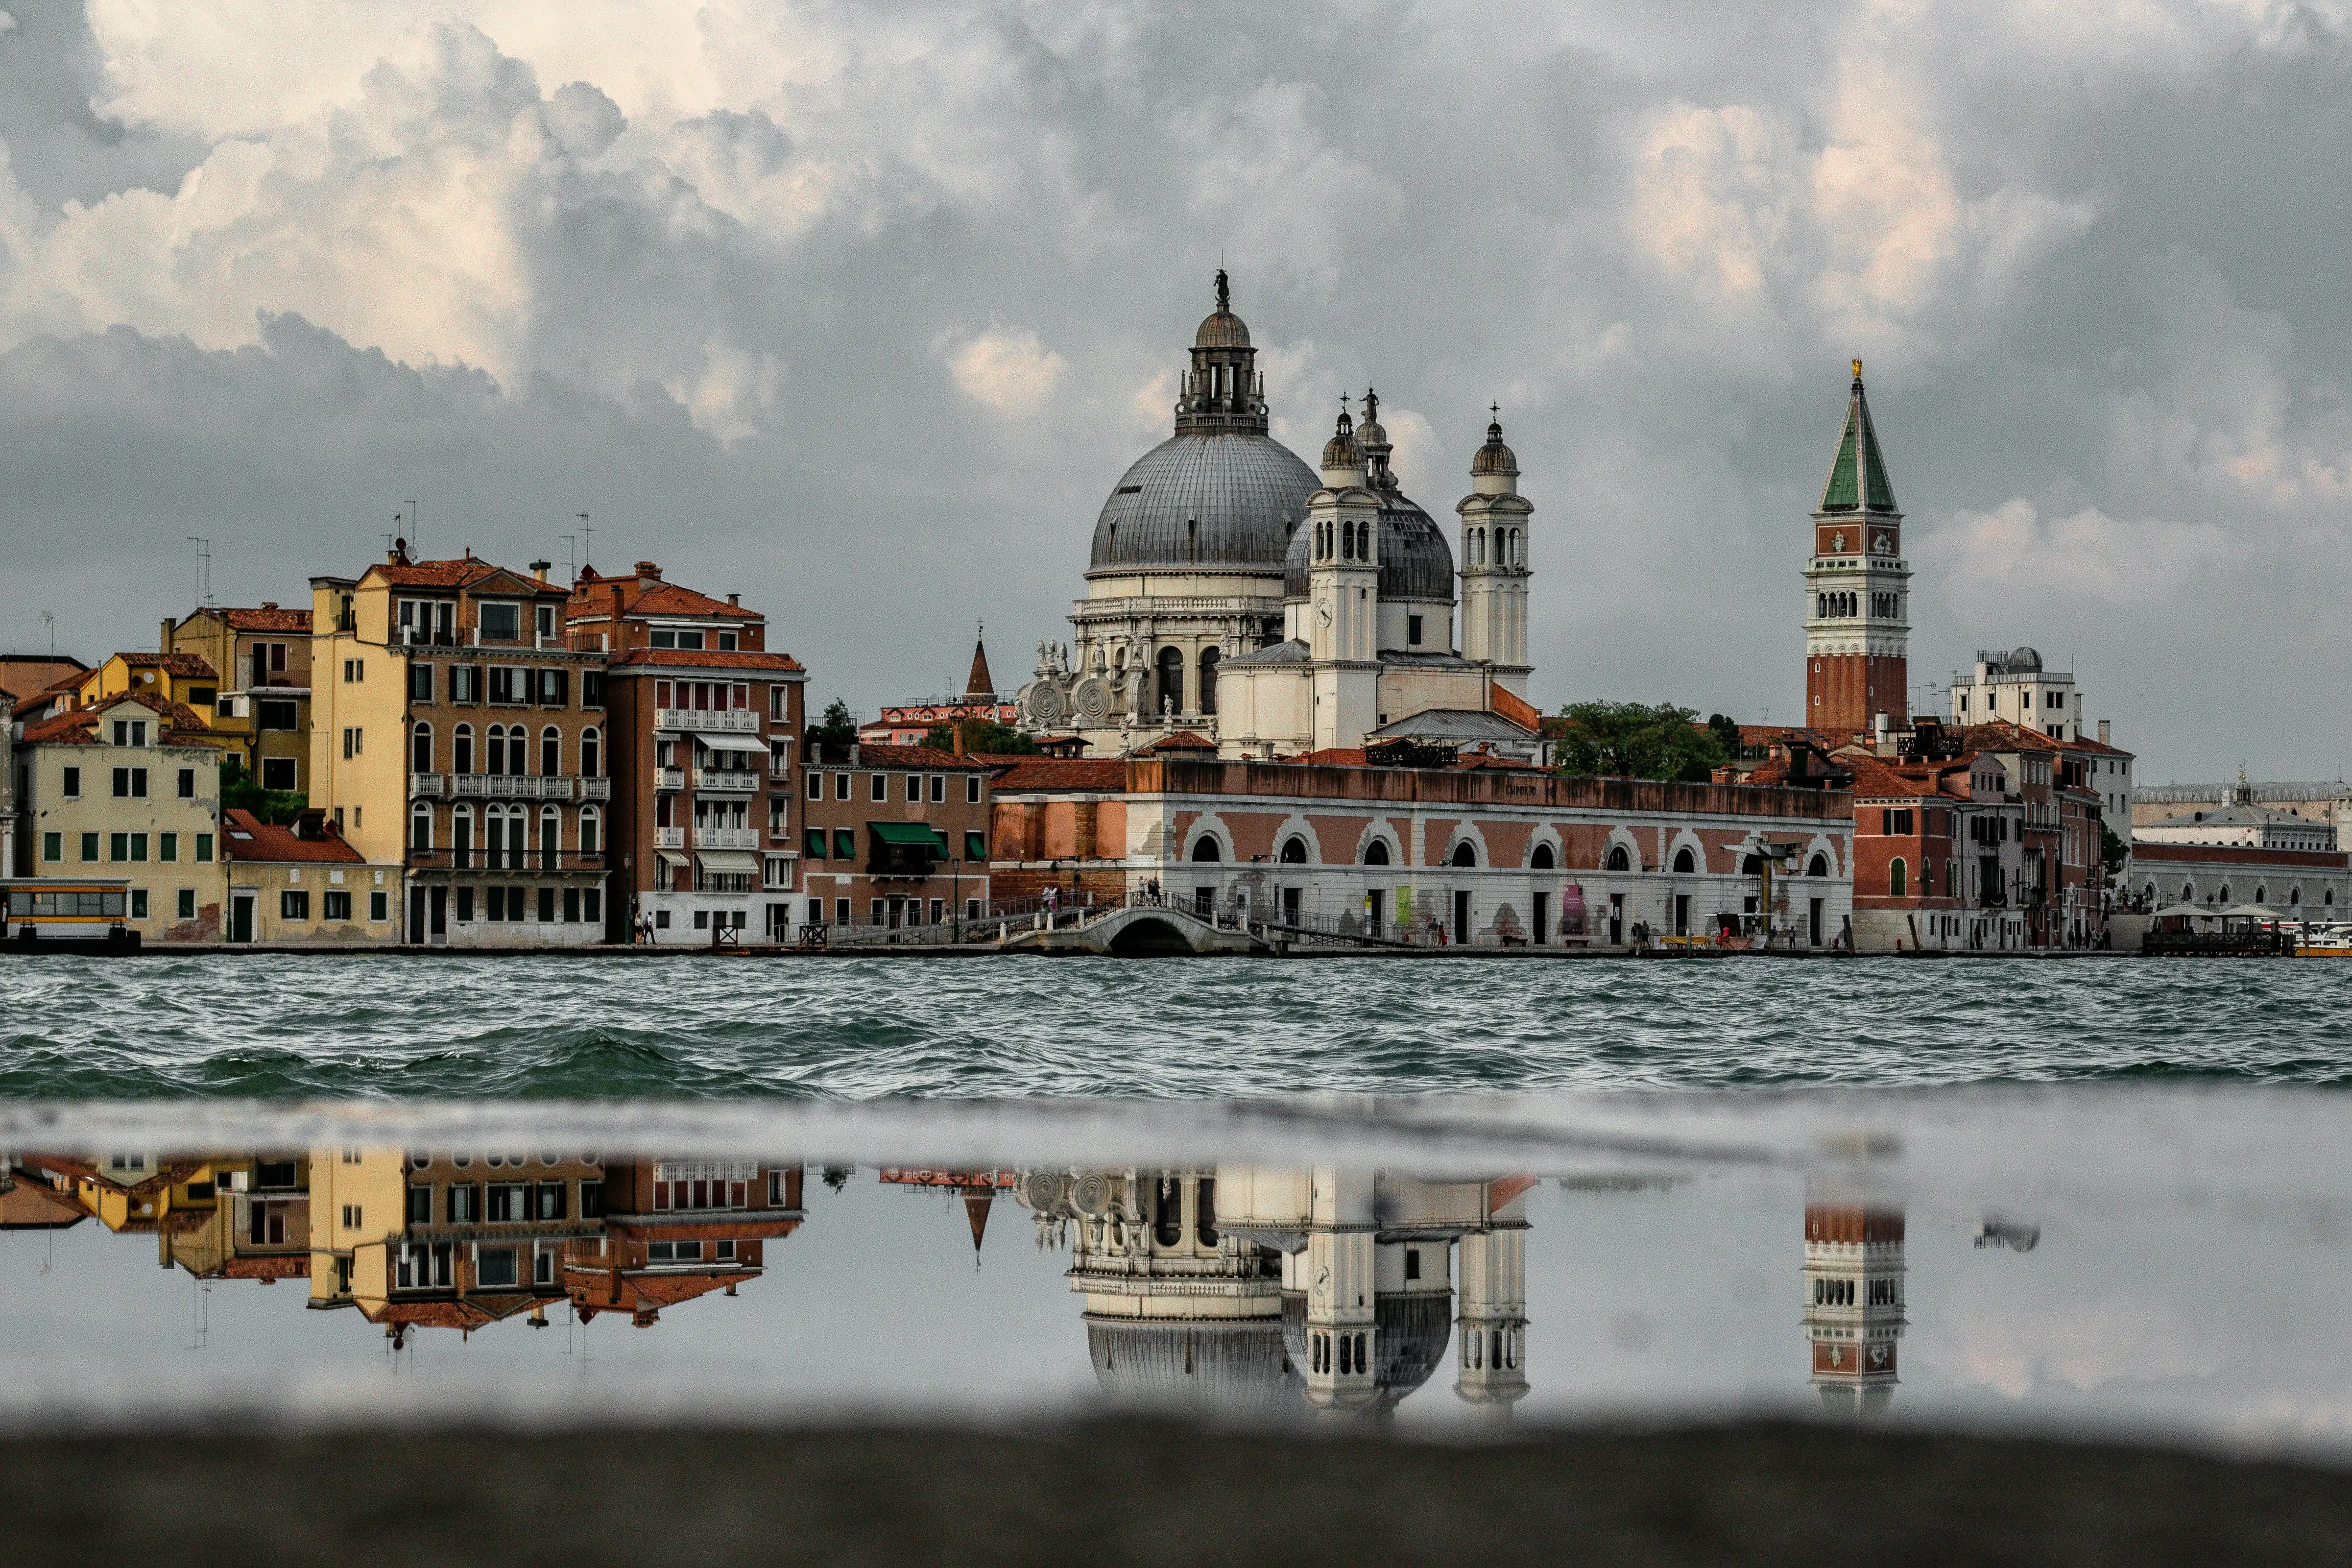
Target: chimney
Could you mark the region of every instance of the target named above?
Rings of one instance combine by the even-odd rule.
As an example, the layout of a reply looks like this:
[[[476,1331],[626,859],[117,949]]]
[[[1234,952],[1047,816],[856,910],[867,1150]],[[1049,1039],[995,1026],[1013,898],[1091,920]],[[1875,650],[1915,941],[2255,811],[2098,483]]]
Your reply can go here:
[[[740,592],[730,592],[727,596],[729,606],[733,607],[740,607]]]
[[[952,740],[952,754],[960,759],[965,755],[965,745],[964,726],[962,721],[951,721],[950,725]]]
[[[537,580],[542,584],[548,582],[548,574],[551,567],[551,562],[545,560],[536,560],[530,563]]]
[[[159,654],[168,655],[172,650],[174,624],[173,619],[166,617],[161,621],[159,638]]]
[[[2103,719],[2097,721],[2097,739],[2102,745],[2111,744],[2110,739],[2111,721]]]
[[[1889,713],[1882,710],[1874,716],[1874,732],[1875,747],[1882,751],[1890,744],[1891,721]]]
[[[655,562],[641,560],[635,563],[635,574],[638,578],[648,581],[656,582],[661,581],[661,570]]]

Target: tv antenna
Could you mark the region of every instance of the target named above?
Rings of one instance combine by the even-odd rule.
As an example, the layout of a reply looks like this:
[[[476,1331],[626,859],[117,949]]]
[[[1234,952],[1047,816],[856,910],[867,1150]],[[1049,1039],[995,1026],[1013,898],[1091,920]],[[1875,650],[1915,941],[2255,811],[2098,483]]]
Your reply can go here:
[[[404,534],[414,559],[420,546],[421,535],[417,519],[417,503],[412,500],[403,502],[403,510],[394,513],[394,521],[404,524]]]
[[[52,612],[45,609],[39,613],[47,633],[48,652],[53,659],[55,655],[55,617]]]
[[[583,510],[576,515],[582,524],[580,552],[582,561],[593,565],[593,526],[589,512]]]
[[[213,602],[210,571],[211,564],[210,540],[205,536],[184,536],[196,545],[196,588],[199,607],[210,606]]]

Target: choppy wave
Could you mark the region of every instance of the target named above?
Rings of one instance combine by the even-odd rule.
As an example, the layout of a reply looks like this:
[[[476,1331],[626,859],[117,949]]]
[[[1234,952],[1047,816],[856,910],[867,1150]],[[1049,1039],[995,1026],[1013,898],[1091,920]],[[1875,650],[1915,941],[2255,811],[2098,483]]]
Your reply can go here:
[[[2352,1045],[2339,1018],[2342,967],[2313,963],[2087,962],[1667,963],[1124,961],[279,956],[216,954],[116,960],[0,955],[0,1099],[148,1097],[1001,1097],[1099,1095],[1163,1099],[1330,1092],[1397,1094],[2148,1080],[2336,1085],[2352,1079]]]

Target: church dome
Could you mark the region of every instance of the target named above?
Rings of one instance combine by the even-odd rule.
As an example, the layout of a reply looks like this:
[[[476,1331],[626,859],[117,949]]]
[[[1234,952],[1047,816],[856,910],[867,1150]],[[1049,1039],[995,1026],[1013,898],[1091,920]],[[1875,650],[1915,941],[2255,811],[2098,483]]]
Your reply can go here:
[[[1423,510],[1396,489],[1381,489],[1381,500],[1377,547],[1380,563],[1378,590],[1382,600],[1452,603],[1454,597],[1454,563],[1444,531]],[[1308,593],[1310,534],[1301,529],[1293,534],[1284,566],[1284,597],[1305,600]]]
[[[1303,460],[1268,435],[1231,429],[1213,434],[1178,434],[1143,456],[1124,475],[1099,513],[1087,574],[1177,570],[1244,573],[1269,576],[1282,570],[1290,537],[1319,480]]]
[[[1490,424],[1485,443],[1475,456],[1471,470],[1473,477],[1494,475],[1516,478],[1520,472],[1514,452],[1504,442],[1498,420]]]
[[[1354,437],[1349,416],[1343,408],[1337,419],[1334,435],[1327,443],[1322,454],[1321,465],[1324,469],[1356,468],[1363,463],[1362,452]]]
[[[1251,339],[1245,322],[1223,305],[1203,320],[1196,333],[1194,348],[1236,349],[1252,347]]]
[[[1108,1394],[1122,1400],[1203,1412],[1263,1413],[1296,1407],[1299,1402],[1299,1379],[1285,1349],[1283,1324],[1274,1317],[1179,1321],[1153,1320],[1114,1321],[1087,1316],[1088,1351],[1099,1386]]]

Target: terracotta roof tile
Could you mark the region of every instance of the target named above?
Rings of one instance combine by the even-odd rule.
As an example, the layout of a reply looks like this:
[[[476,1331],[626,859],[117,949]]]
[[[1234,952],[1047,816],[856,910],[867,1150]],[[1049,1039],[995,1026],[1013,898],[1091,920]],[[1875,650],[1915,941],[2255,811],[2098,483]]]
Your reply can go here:
[[[371,573],[393,586],[456,588],[469,585],[501,570],[488,561],[470,559],[379,563],[371,568]]]
[[[1537,707],[1498,684],[1491,687],[1490,697],[1492,710],[1507,720],[1532,731],[1538,731],[1544,717]]]
[[[117,655],[131,668],[162,668],[173,675],[185,679],[218,679],[217,674],[208,661],[194,654],[174,652],[167,654],[140,651],[125,651]]]
[[[125,702],[136,704],[168,720],[158,739],[163,743],[210,743],[217,738],[198,714],[185,704],[169,701],[146,691],[120,694],[42,720],[28,721],[23,733],[23,744],[51,742],[75,743],[74,731],[94,733],[100,716]]]
[[[885,769],[971,769],[979,765],[975,759],[957,756],[950,752],[922,745],[898,745],[866,743],[858,748],[858,765]]]
[[[997,775],[992,793],[1001,795],[1010,793],[1067,791],[1103,793],[1124,793],[1128,786],[1128,763],[1122,759],[1067,759],[1030,757],[1020,759],[1013,767]]]
[[[1367,751],[1362,748],[1329,748],[1302,753],[1290,760],[1304,764],[1356,767],[1370,766]]]
[[[223,612],[228,626],[240,631],[279,631],[307,634],[311,628],[311,613],[307,609],[286,609],[274,606],[251,608],[230,608]]]
[[[262,823],[248,811],[233,808],[226,813],[221,845],[230,861],[261,863],[326,863],[350,865],[365,864],[365,856],[338,835],[311,839],[301,838],[292,826]],[[332,818],[321,818],[323,827],[332,828]]]
[[[1180,752],[1215,752],[1218,743],[1193,731],[1181,731],[1172,732],[1139,750],[1136,754],[1141,756],[1150,756]]]
[[[764,619],[760,613],[658,578],[597,576],[590,568],[575,582],[567,611],[567,620],[608,618],[611,611],[611,591],[616,586],[622,591],[623,616],[641,615],[725,617],[749,621]]]
[[[608,662],[613,667],[644,666],[701,668],[746,668],[799,672],[804,668],[788,654],[752,650],[704,650],[639,647],[627,649],[613,656]]]

